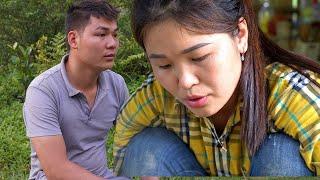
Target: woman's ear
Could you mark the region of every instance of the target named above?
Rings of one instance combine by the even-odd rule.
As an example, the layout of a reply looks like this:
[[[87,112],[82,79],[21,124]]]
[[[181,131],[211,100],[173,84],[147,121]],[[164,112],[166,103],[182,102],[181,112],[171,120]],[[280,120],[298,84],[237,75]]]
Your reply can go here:
[[[238,32],[235,36],[235,37],[239,52],[241,53],[245,53],[247,51],[248,47],[248,27],[245,18],[241,17],[240,19],[239,17],[238,28]]]
[[[77,31],[69,31],[68,35],[67,33],[67,38],[69,46],[70,46],[70,50],[73,49],[77,49],[78,47],[78,37],[79,35]]]

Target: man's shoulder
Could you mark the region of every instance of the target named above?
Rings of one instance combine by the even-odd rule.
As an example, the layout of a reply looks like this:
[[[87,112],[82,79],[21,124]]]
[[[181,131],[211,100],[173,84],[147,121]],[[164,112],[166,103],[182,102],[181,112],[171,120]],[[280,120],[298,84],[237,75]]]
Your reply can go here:
[[[51,86],[54,82],[54,80],[56,80],[60,74],[61,65],[59,64],[45,71],[40,74],[35,78],[32,81],[29,86],[29,87],[33,87],[38,88],[47,87]]]
[[[120,79],[123,79],[123,77],[119,74],[111,70],[106,70],[102,72],[105,77],[112,77]]]
[[[103,71],[102,74],[105,78],[108,84],[119,85],[123,85],[124,81],[125,82],[123,77],[119,74],[111,70],[105,70],[107,71]]]

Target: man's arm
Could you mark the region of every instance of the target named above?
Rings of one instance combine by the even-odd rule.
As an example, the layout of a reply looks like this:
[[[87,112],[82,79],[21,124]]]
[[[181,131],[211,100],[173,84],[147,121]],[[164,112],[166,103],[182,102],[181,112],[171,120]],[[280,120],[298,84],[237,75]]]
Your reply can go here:
[[[80,166],[68,160],[66,153],[66,149],[63,137],[60,135],[53,136],[35,137],[31,138],[31,142],[35,150],[40,161],[40,163],[48,179],[78,179],[76,180],[87,179],[94,180],[98,179],[102,179],[102,178],[94,175]]]
[[[41,88],[32,86],[27,89],[26,100],[24,106],[24,118],[26,127],[27,135],[31,140],[31,143],[37,155],[45,174],[48,179],[100,179],[83,168],[68,160],[65,143],[62,134],[58,120],[58,112],[57,103],[52,94],[50,94],[50,88]]]

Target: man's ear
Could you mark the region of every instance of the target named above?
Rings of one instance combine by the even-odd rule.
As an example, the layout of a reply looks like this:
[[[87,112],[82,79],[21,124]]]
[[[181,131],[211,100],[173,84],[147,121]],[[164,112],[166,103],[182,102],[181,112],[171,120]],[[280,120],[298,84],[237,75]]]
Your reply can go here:
[[[245,53],[247,51],[248,47],[248,28],[246,20],[242,17],[240,19],[239,17],[238,28],[238,32],[236,36],[235,36],[239,52],[241,53]]]
[[[68,43],[70,47],[70,49],[77,49],[78,47],[79,37],[79,33],[76,31],[69,31],[69,33],[67,35]]]

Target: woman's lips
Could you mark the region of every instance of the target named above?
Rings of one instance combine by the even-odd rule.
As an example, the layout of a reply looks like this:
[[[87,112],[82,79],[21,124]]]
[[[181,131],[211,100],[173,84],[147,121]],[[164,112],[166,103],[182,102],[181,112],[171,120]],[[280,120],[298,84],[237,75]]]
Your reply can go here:
[[[200,108],[206,105],[208,101],[208,97],[206,96],[200,96],[198,97],[193,97],[185,99],[186,103],[186,105],[192,108]]]

